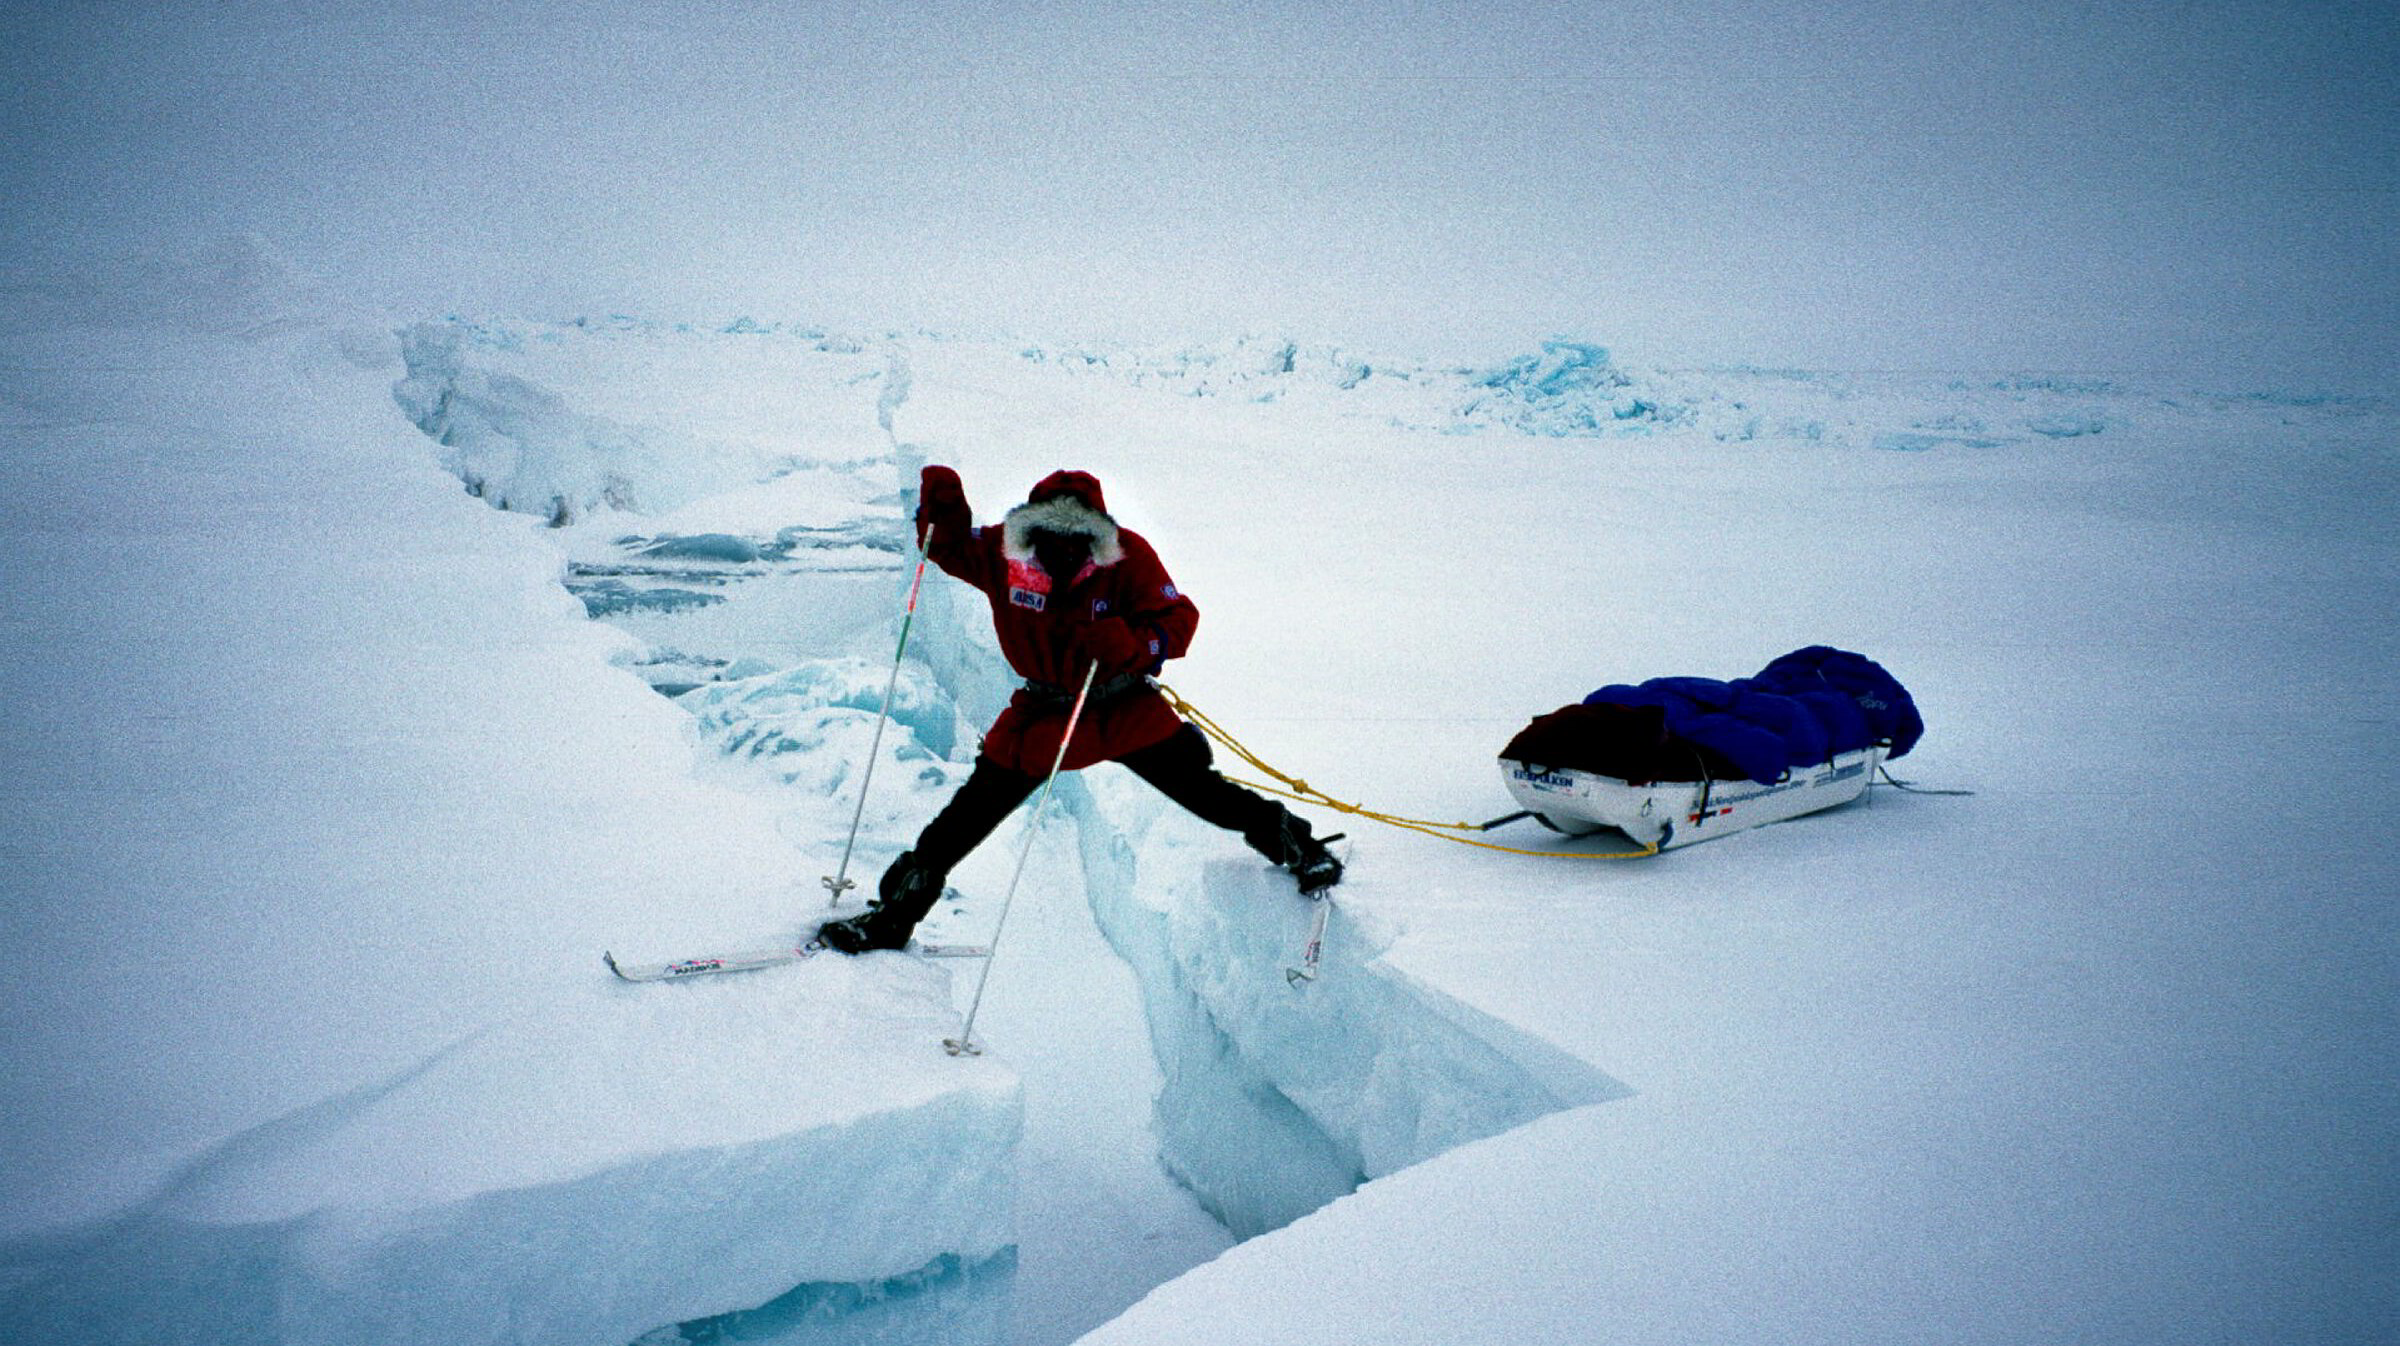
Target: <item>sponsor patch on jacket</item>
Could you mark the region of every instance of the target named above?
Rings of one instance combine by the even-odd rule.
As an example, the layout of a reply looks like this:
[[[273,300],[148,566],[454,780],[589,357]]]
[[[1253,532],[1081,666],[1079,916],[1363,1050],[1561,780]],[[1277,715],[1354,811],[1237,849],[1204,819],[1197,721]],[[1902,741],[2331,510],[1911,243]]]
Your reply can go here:
[[[1046,610],[1047,598],[1054,588],[1052,578],[1030,559],[1011,558],[1008,563],[1009,602],[1014,606],[1038,612]]]

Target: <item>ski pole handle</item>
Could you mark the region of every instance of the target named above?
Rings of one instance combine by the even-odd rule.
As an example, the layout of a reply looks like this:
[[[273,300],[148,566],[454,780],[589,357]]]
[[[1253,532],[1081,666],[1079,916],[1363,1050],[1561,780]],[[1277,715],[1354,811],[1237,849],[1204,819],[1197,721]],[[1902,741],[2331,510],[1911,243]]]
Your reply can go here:
[[[913,617],[930,553],[930,547],[936,529],[935,525],[927,524],[920,538],[918,560],[905,607],[903,634],[901,640],[902,648],[905,649],[907,620]]]

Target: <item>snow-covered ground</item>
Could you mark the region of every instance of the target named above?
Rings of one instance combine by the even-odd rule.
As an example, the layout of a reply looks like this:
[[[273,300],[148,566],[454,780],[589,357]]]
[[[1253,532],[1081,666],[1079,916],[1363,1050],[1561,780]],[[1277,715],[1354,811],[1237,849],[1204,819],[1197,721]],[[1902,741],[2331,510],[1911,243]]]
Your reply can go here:
[[[2087,379],[1630,370],[1576,339],[1464,369],[1284,340],[1125,351],[740,323],[358,321],[238,249],[134,286],[21,292],[0,369],[7,788],[0,1322],[23,1341],[624,1342],[727,1337],[880,1341],[2373,1341],[2395,1320],[2394,940],[2395,411],[2389,401],[2207,393]],[[1167,680],[1271,761],[1336,795],[1413,816],[1481,820],[1512,810],[1492,757],[1523,721],[1609,681],[1742,674],[1811,642],[1869,653],[1916,693],[1930,732],[1897,771],[1974,797],[1898,794],[1635,863],[1510,855],[1325,817],[1357,838],[1315,984],[1287,985],[1311,910],[1233,840],[1174,813],[1113,766],[1068,781],[1033,848],[968,1060],[941,1051],[979,969],[885,955],[664,987],[614,984],[598,954],[659,958],[776,943],[819,920],[858,794],[908,582],[907,495],[921,462],[954,464],[987,522],[1052,467],[1090,468],[1203,610],[1197,645]],[[866,885],[956,785],[1007,685],[974,595],[929,577],[849,873]],[[961,868],[934,934],[986,940],[1025,835],[1021,818]],[[1517,825],[1492,839],[1560,854],[1592,849]]]

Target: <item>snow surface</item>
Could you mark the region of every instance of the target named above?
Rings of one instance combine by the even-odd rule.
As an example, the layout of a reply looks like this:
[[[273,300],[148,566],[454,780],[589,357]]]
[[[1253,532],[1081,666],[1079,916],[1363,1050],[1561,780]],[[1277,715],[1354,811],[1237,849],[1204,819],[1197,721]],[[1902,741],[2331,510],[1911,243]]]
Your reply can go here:
[[[1465,369],[1256,338],[1188,352],[837,334],[774,323],[359,323],[237,247],[134,289],[72,290],[10,331],[0,390],[8,570],[5,1188],[0,1317],[29,1340],[622,1341],[736,1336],[903,1341],[2377,1341],[2395,1319],[2393,925],[2394,409],[2387,401],[2213,394],[2099,381],[1627,369],[1581,338]],[[1034,847],[969,1061],[940,1053],[971,977],[892,955],[678,986],[615,986],[597,962],[759,946],[817,920],[859,788],[908,578],[907,497],[919,461],[955,464],[986,521],[1051,467],[1092,468],[1205,614],[1172,684],[1270,759],[1332,793],[1417,817],[1481,819],[1512,810],[1491,758],[1523,721],[1611,680],[1745,673],[1795,645],[1829,642],[1882,659],[1918,695],[1930,732],[1898,771],[1975,797],[1897,794],[1634,864],[1506,855],[1326,817],[1358,838],[1315,985],[1286,985],[1311,909],[1233,840],[1172,812],[1115,767],[1069,781]],[[929,577],[849,874],[867,884],[954,787],[1006,685],[975,596]],[[962,866],[933,934],[986,939],[1025,832],[1020,820]],[[1493,839],[1561,854],[1584,848],[1518,824]]]
[[[299,309],[264,327],[243,317],[260,279],[210,265],[181,294],[93,293],[89,324],[9,335],[1,493],[8,537],[5,1055],[1,1297],[13,1340],[627,1341],[661,1324],[764,1303],[806,1281],[877,1282],[952,1256],[980,1263],[1006,1251],[1019,1097],[1007,1070],[943,1056],[947,973],[911,963],[835,964],[660,996],[610,982],[598,953],[750,946],[797,930],[793,892],[831,858],[785,841],[775,813],[752,795],[695,779],[693,720],[610,663],[627,639],[585,619],[538,524],[468,499],[394,404],[397,342]],[[215,283],[227,293],[216,331],[184,320]]]

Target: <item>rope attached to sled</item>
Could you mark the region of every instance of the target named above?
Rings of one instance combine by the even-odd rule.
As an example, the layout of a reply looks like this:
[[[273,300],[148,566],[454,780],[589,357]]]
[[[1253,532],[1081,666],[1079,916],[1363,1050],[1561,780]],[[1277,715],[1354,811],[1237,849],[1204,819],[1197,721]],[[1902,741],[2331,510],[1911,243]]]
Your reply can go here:
[[[1210,717],[1161,683],[1155,685],[1177,712],[1249,766],[1278,782],[1280,787],[1232,777],[1236,784],[1287,800],[1318,806],[1460,844],[1512,854],[1552,858],[1605,860],[1645,858],[1660,852],[1655,842],[1638,851],[1601,853],[1525,849],[1491,843],[1452,833],[1485,830],[1488,825],[1469,822],[1443,822],[1403,817],[1336,799],[1302,780],[1285,774],[1263,760]]]

